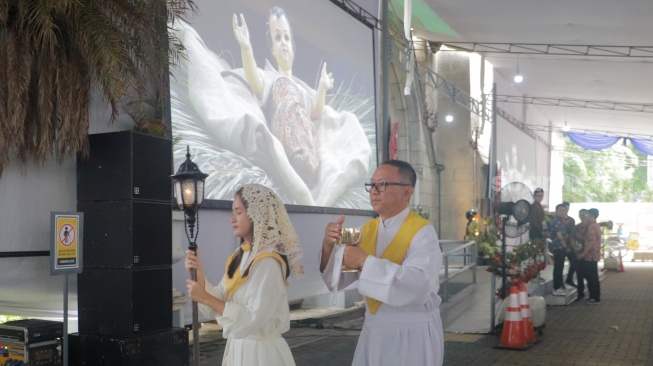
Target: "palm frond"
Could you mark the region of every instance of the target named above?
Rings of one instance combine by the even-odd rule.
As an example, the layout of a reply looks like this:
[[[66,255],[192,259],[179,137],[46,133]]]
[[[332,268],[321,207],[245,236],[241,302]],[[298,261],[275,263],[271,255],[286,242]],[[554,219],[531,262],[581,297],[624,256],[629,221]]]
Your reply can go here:
[[[167,74],[170,63],[179,61],[183,56],[183,44],[167,33],[167,26],[198,10],[193,0],[0,0],[0,50],[0,80],[7,81],[0,83],[0,175],[13,157],[25,166],[28,161],[42,162],[52,156],[62,160],[78,152],[87,153],[91,94],[98,90],[111,112],[111,117],[106,123],[113,122],[124,109],[125,103],[131,100],[166,99],[168,95]]]

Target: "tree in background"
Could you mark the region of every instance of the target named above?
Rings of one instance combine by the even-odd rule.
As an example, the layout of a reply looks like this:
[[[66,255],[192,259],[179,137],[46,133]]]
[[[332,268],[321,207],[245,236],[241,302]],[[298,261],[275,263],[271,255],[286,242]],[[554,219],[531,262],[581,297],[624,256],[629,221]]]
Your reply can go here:
[[[90,100],[100,95],[111,110],[111,123],[133,101],[166,100],[168,93],[168,65],[177,62],[183,51],[183,45],[167,33],[167,25],[184,18],[187,12],[197,10],[193,0],[2,0],[0,4],[0,107],[0,175],[13,156],[25,165],[31,160],[40,163],[53,156],[60,161],[79,152],[88,153],[88,134],[90,122]]]
[[[632,202],[637,198],[644,200],[651,197],[646,180],[646,155],[635,150],[629,143],[626,147],[623,143],[618,143],[607,149],[595,151],[585,149],[572,142],[569,138],[565,138],[563,171],[564,175],[563,200],[571,202],[615,202],[619,201]]]
[[[628,146],[638,159],[638,165],[635,170],[632,183],[633,186],[634,200],[637,200],[647,202],[653,202],[653,197],[651,197],[653,190],[648,185],[647,177],[648,173],[647,171],[648,167],[647,160],[648,155],[636,149],[633,145],[629,143]]]

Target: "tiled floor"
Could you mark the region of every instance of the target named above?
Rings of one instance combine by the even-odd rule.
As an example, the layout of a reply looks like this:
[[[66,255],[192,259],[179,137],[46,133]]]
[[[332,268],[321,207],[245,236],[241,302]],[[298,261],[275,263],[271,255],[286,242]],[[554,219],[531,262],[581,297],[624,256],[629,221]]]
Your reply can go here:
[[[526,351],[505,350],[495,348],[500,342],[500,335],[452,333],[445,334],[445,366],[468,365],[522,365],[526,366],[555,365],[653,365],[653,263],[626,261],[624,272],[606,272],[601,283],[602,304],[590,306],[580,302],[575,302],[568,306],[547,306],[545,324],[536,344]],[[284,336],[290,345],[297,366],[350,365],[363,318],[363,309],[354,309],[344,313],[330,314],[323,309],[320,316],[293,320],[291,328]],[[224,342],[218,330],[206,330],[213,335],[201,334],[201,365],[220,365]]]

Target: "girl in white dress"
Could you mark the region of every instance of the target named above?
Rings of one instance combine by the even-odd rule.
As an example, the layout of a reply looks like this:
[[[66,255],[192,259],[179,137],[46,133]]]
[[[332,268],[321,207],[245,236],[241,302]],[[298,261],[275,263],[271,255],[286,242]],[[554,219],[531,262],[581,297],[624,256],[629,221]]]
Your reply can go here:
[[[289,346],[281,335],[289,329],[289,307],[285,288],[289,274],[298,277],[303,275],[303,268],[300,261],[302,250],[296,234],[283,204],[276,194],[266,187],[256,184],[248,184],[238,190],[233,200],[231,221],[235,236],[241,238],[241,246],[227,261],[224,275],[218,286],[211,285],[205,278],[200,257],[191,251],[187,251],[185,266],[188,270],[194,268],[197,272],[197,281],[187,280],[189,297],[198,303],[201,311],[207,316],[214,317],[223,328],[223,335],[227,340],[222,365],[235,366],[263,365],[278,366],[295,365]]]

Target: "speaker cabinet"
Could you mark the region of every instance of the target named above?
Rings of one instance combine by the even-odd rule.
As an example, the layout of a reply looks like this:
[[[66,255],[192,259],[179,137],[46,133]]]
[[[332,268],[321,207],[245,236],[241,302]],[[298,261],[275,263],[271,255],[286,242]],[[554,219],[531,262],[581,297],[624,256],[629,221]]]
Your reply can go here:
[[[170,140],[163,138],[130,131],[117,132],[89,135],[90,155],[87,159],[78,154],[77,161],[77,201],[99,201],[137,199],[144,200],[158,200],[171,202],[172,194],[170,174],[172,174],[172,144]]]
[[[168,202],[156,202],[128,200],[129,201],[78,202],[78,210],[84,213],[84,267],[123,268],[142,268],[156,266],[170,266],[172,262],[172,209]]]
[[[82,366],[182,366],[189,365],[190,355],[188,337],[188,331],[184,328],[174,328],[170,330],[129,338],[125,338],[79,334],[78,333],[69,334],[70,364]]]
[[[129,337],[146,333],[170,329],[172,325],[172,267],[162,268],[134,269],[121,269],[93,268],[85,267],[83,272],[79,274],[77,283],[78,297],[79,334],[86,334]]]

